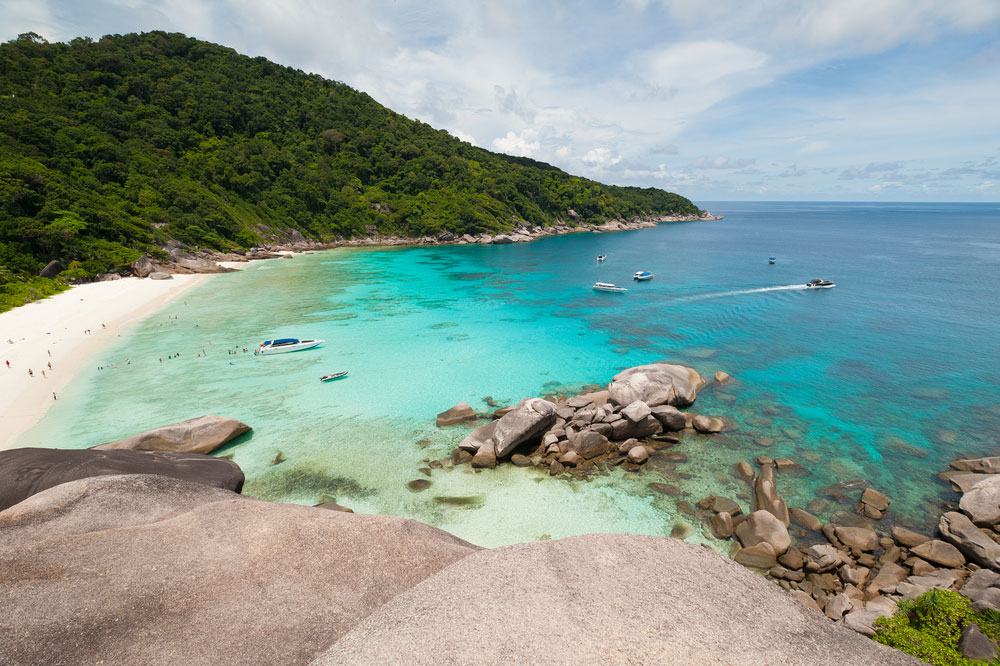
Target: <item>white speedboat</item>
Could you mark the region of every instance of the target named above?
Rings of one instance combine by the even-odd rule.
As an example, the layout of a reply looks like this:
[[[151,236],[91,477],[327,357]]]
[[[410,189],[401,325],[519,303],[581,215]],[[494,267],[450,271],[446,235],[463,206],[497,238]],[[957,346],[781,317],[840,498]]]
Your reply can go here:
[[[813,279],[804,285],[808,288],[831,288],[835,286],[835,283],[829,280],[821,279]]]
[[[649,280],[653,278],[653,274],[648,271],[637,271],[633,276],[633,281],[645,281]]]
[[[606,260],[607,256],[602,254],[597,256],[597,261],[599,262],[603,262]]]
[[[623,293],[627,291],[627,289],[623,287],[619,287],[612,283],[602,282],[598,282],[593,285],[593,289],[597,291],[609,292],[614,293]]]
[[[308,339],[304,340],[289,338],[287,339],[281,339],[267,340],[260,345],[256,353],[264,355],[293,352],[314,348],[324,342],[324,340],[318,339]]]

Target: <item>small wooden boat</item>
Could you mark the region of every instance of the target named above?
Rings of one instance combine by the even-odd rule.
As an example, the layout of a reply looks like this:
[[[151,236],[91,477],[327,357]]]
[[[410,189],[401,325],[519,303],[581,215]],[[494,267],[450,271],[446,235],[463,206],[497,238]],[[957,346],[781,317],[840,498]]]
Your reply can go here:
[[[323,382],[326,382],[338,379],[344,377],[348,374],[348,371],[344,370],[346,371],[341,371],[322,376],[319,380]]]

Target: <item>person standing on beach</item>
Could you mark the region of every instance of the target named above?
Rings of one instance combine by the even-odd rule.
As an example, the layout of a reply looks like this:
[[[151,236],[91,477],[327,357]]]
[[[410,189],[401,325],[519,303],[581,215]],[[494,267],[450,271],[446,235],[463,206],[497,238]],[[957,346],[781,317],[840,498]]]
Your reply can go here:
[[[48,362],[47,365],[49,370],[53,369],[52,368],[51,362]]]
[[[10,366],[10,361],[8,360],[6,360],[6,365],[8,369],[12,366]]]
[[[53,400],[57,400],[56,392],[52,392]]]
[[[33,372],[29,367],[28,371],[29,377],[33,377]]]

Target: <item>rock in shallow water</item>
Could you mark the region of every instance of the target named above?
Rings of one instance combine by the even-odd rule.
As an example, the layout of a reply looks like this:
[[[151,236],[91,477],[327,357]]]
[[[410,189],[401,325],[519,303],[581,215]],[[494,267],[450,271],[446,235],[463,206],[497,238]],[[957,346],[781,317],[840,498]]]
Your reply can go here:
[[[177,423],[160,427],[120,440],[94,446],[95,450],[129,449],[147,451],[172,451],[207,454],[239,436],[251,430],[250,426],[234,419],[212,415],[205,415]]]
[[[651,364],[630,368],[614,376],[608,390],[612,401],[620,405],[628,405],[636,401],[641,401],[651,407],[664,404],[679,406],[688,406],[694,402],[698,392],[706,383],[703,377],[693,369],[684,366],[667,364]]]
[[[467,402],[461,402],[450,409],[437,415],[435,424],[439,427],[445,427],[476,419],[476,413]]]

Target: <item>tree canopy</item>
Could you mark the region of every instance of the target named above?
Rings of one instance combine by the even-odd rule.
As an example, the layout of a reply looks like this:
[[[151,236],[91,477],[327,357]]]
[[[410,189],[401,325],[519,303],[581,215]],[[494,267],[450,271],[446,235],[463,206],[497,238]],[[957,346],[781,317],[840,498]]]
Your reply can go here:
[[[221,250],[260,244],[271,229],[296,229],[309,238],[322,240],[378,235],[420,236],[446,231],[461,233],[500,232],[520,220],[545,226],[575,210],[584,224],[637,215],[698,212],[688,199],[659,189],[610,186],[573,176],[542,162],[489,152],[385,108],[364,93],[337,82],[179,34],[154,32],[50,43],[30,32],[0,46],[0,287],[35,276],[53,258],[68,266],[70,280],[120,269],[146,251],[156,251],[172,238],[197,247]]]

